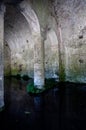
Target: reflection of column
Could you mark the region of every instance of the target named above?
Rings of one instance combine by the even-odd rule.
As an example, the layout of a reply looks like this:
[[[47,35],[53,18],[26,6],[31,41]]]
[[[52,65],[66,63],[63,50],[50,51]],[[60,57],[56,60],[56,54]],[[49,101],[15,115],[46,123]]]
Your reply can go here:
[[[38,34],[36,38],[35,36],[34,43],[34,85],[38,87],[37,88],[41,89],[42,87],[43,89],[44,83],[44,64],[43,61],[44,63],[43,59],[44,61],[43,56],[43,52],[44,48],[43,50],[43,45],[40,34]]]
[[[34,104],[36,113],[38,111],[39,112],[43,110],[43,96],[35,96],[34,99]]]
[[[45,116],[44,111],[44,96],[42,95],[38,95],[40,96],[35,96],[34,99],[34,104],[35,110],[34,108],[35,114],[35,120],[34,127],[39,130],[44,130],[45,128],[45,121],[44,114]]]
[[[4,78],[3,73],[3,66],[4,68],[3,61],[4,63],[3,58],[3,41],[4,37],[3,39],[4,35],[4,5],[0,4],[0,107],[1,109],[4,105],[4,85],[3,84],[4,80],[3,76]]]

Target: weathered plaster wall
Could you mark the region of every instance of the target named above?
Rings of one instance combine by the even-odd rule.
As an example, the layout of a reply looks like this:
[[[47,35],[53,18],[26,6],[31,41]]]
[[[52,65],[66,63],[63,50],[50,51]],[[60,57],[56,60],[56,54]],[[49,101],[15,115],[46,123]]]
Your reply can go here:
[[[63,0],[59,1],[53,1],[55,2],[56,14],[58,18],[58,25],[60,26],[61,30],[62,39],[62,43],[64,46],[65,51],[64,55],[65,63],[65,71],[66,79],[67,81],[80,82],[86,82],[86,0]]]
[[[45,72],[45,76],[49,78],[52,77],[58,78],[60,74],[66,81],[81,82],[86,82],[86,0],[48,0],[31,0],[31,6],[35,12],[38,18],[40,25],[41,32],[44,49],[44,56]],[[11,51],[11,70],[12,74],[16,74],[19,73],[24,74],[28,74],[29,76],[33,76],[34,60],[34,42],[29,25],[27,21],[23,15],[19,13],[19,11],[10,6],[9,10],[7,7],[7,11],[5,19],[5,40],[9,47]]]
[[[33,59],[34,55],[33,50],[34,47],[33,40],[31,36],[31,31],[29,25],[24,17],[18,10],[11,6],[7,7],[7,10],[5,18],[5,40],[7,43],[9,47],[11,52],[10,51],[11,55],[11,62],[10,60],[11,68],[11,73],[12,75],[19,74],[19,73],[22,74],[26,74],[30,76],[33,76],[33,70],[34,66],[33,68],[34,58]],[[7,60],[5,57],[5,62],[6,61],[8,61],[8,59],[7,55],[5,52],[5,56],[6,58],[7,56]],[[6,47],[6,44],[5,45]]]
[[[20,10],[17,10],[13,7],[8,5],[5,20],[5,40],[7,43],[11,51],[11,74],[13,74],[13,75],[18,73],[23,74],[27,74],[32,77],[33,77],[34,61],[34,53],[35,49],[33,36],[30,26],[24,16],[18,12]],[[34,0],[32,6],[36,13],[38,17],[41,28],[40,28],[41,30],[42,40],[45,51],[44,52],[44,56],[45,72],[45,76],[48,78],[54,77],[57,78],[58,76],[58,59],[58,42],[55,31],[54,30],[55,26],[55,22],[54,18],[50,16],[50,13],[48,7],[47,9],[48,5],[47,3],[46,6],[45,6],[46,0],[45,3],[42,1],[39,2],[39,4],[36,4]],[[33,34],[36,27],[36,25],[31,25],[33,29]],[[8,57],[7,60],[6,59],[4,60],[8,61]],[[5,67],[5,69],[7,65],[6,63]],[[7,75],[8,72],[5,71]],[[44,6],[45,8],[43,9]],[[40,12],[39,10],[40,7]],[[33,18],[32,15],[31,17]],[[54,39],[52,38],[55,37]]]
[[[45,72],[45,76],[48,78],[57,78],[58,80],[59,76],[59,58],[58,41],[55,30],[56,28],[56,23],[55,19],[51,14],[52,10],[50,10],[50,2],[47,0],[48,1],[44,0],[36,0],[38,1],[33,0],[32,2],[32,6],[36,13],[38,17],[41,29],[41,33],[44,45],[44,56]]]

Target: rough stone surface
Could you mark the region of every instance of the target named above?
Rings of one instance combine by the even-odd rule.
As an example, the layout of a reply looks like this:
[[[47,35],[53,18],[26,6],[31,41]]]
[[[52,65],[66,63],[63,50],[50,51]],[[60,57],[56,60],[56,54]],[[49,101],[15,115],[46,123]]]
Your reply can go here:
[[[43,44],[41,35],[40,26],[38,19],[36,14],[32,8],[29,1],[28,2],[24,1],[20,4],[21,13],[25,16],[25,17],[30,27],[33,40],[34,44],[34,85],[38,87],[37,88],[41,89],[44,85],[44,58],[43,53],[44,55],[43,50],[44,52],[43,48]]]
[[[7,10],[5,17],[5,40],[8,46],[4,48],[8,48],[8,53],[10,48],[11,58],[9,54],[9,58],[5,58],[5,63],[7,61],[8,63],[8,59],[12,58],[11,59],[10,61],[9,61],[11,65],[11,74],[13,75],[18,74],[22,74],[20,75],[26,74],[30,76],[31,77],[33,77],[34,60],[34,44],[33,39],[31,33],[30,26],[27,21],[24,17],[18,10],[11,6],[9,6],[8,5]],[[8,55],[5,52],[5,57]]]
[[[4,86],[3,81],[4,83],[3,72],[3,67],[4,65],[3,60],[4,60],[3,57],[4,59],[3,54],[3,42],[4,36],[3,38],[4,34],[3,36],[4,32],[4,9],[3,11],[4,7],[3,5],[0,5],[0,108],[4,106]]]
[[[64,46],[65,51],[64,55],[65,63],[65,71],[66,79],[67,81],[78,82],[86,82],[86,49],[86,16],[86,0],[60,0],[62,1],[57,1],[57,3],[55,3],[56,7],[56,12],[58,19],[58,26],[59,24],[61,28],[62,38],[62,42]]]
[[[76,82],[84,82],[86,83],[86,33],[86,0],[54,0],[31,0],[31,3],[29,3],[29,6],[25,6],[25,4],[22,4],[22,8],[18,8],[18,10],[10,6],[10,9],[8,6],[5,21],[5,40],[9,47],[11,51],[11,58],[10,62],[11,66],[11,73],[14,74],[20,73],[21,74],[27,74],[32,77],[33,77],[34,73],[37,78],[36,74],[41,75],[41,73],[37,74],[42,67],[43,69],[43,59],[44,57],[45,75],[45,77],[50,78],[59,78],[59,76],[61,80]],[[38,55],[40,55],[36,62],[35,66],[34,64],[34,57]],[[40,49],[42,49],[44,48],[43,52],[40,54]],[[44,73],[42,69],[41,71],[43,75],[41,77],[44,75]],[[35,37],[35,36],[38,37],[38,42]],[[24,17],[20,12],[24,13]],[[34,51],[34,50],[38,50],[39,51]],[[28,16],[28,12],[30,12],[29,14]],[[30,23],[28,26],[28,22]],[[36,79],[37,83],[38,79]],[[35,67],[35,72],[34,70]]]
[[[50,15],[49,8],[48,11],[47,10],[47,5],[48,7],[47,3],[46,6],[42,11],[42,9],[45,5],[45,3],[41,1],[39,4],[36,4],[35,1],[34,1],[32,6],[36,13],[35,15],[37,14],[37,16],[35,16],[33,14],[33,9],[31,14],[31,6],[29,7],[28,11],[23,10],[24,6],[25,6],[24,3],[20,4],[21,5],[21,9],[18,10],[13,7],[9,6],[7,6],[7,9],[5,19],[5,40],[7,43],[11,51],[11,60],[9,61],[11,65],[11,74],[13,75],[19,73],[22,75],[25,74],[30,75],[28,76],[33,77],[34,73],[36,76],[34,77],[37,77],[37,68],[41,69],[39,68],[41,67],[36,67],[38,62],[42,67],[42,64],[40,63],[44,62],[45,66],[45,76],[48,78],[54,77],[57,78],[58,76],[58,68],[59,70],[58,63],[58,41],[55,32],[55,19]],[[40,54],[41,44],[40,42],[42,42],[42,50],[43,48],[45,49],[44,56],[44,61],[42,61],[42,58],[41,58],[43,54]],[[39,59],[37,59],[37,61],[34,61],[34,58],[38,57],[35,55],[39,55]],[[19,13],[21,10],[25,17]],[[29,15],[31,16],[28,16],[27,12],[30,12]],[[39,7],[41,11],[41,14],[38,8]],[[38,15],[38,20],[34,17],[37,17]],[[36,36],[38,39],[38,41],[36,41]],[[45,19],[48,17],[47,22]],[[35,66],[34,63],[34,62],[37,62]],[[48,12],[46,14],[45,11],[47,11]],[[42,18],[41,20],[41,16],[43,14]],[[54,35],[56,37],[53,39]],[[8,61],[8,57],[7,60],[6,59],[4,60]],[[36,69],[34,72],[34,68],[36,68]],[[9,75],[9,72],[6,72],[6,74],[8,73]],[[32,20],[33,18],[33,22],[32,24]],[[41,33],[40,35],[40,31],[41,29]],[[38,54],[36,53],[34,52],[38,52]],[[7,63],[6,66],[8,66]],[[29,26],[28,24],[29,21]],[[37,82],[38,78],[36,81]],[[38,21],[39,19],[39,23]],[[52,23],[53,21],[53,25]],[[46,36],[45,34],[46,32]],[[41,36],[42,34],[42,38]],[[53,44],[54,42],[54,46]],[[41,71],[43,71],[42,69]],[[39,41],[40,40],[42,41]],[[39,51],[36,51],[37,50]],[[40,83],[40,80],[39,81]]]
[[[36,0],[38,1],[33,0],[32,5],[32,6],[36,13],[39,20],[41,32],[44,45],[43,44],[44,48],[44,57],[45,73],[45,77],[48,78],[54,78],[58,79],[59,75],[59,58],[58,41],[55,30],[56,28],[56,23],[55,19],[51,14],[52,10],[50,10],[50,2],[47,0],[48,1],[44,0]]]

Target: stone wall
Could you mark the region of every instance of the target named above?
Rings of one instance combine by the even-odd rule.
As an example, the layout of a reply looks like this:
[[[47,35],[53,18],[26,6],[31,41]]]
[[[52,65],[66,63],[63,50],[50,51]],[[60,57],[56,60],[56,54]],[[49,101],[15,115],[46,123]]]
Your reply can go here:
[[[50,78],[57,78],[61,77],[61,80],[65,81],[78,82],[86,82],[86,0],[48,0],[31,0],[30,7],[34,10],[36,15],[37,15],[39,21],[43,45],[45,70],[45,77]],[[34,65],[34,40],[31,33],[30,26],[25,18],[19,11],[19,10],[14,7],[9,6],[8,8],[7,6],[7,10],[5,18],[5,40],[9,47],[11,52],[11,58],[10,62],[11,66],[11,74],[15,74],[20,73],[21,75],[26,74],[30,76],[31,77],[33,77]]]
[[[30,76],[33,76],[34,60],[34,45],[33,40],[31,35],[31,31],[28,23],[22,14],[16,9],[12,6],[7,6],[7,8],[5,16],[5,40],[7,44],[5,44],[5,46],[8,45],[10,50],[11,57],[9,57],[10,61],[9,61],[11,65],[11,73],[12,75],[21,74],[26,74]],[[8,62],[8,58],[6,52],[5,55],[5,61],[6,63],[6,59]],[[9,75],[9,72],[6,72],[7,70],[4,72]],[[6,46],[5,48],[7,48]],[[7,59],[6,58],[7,56]]]
[[[5,40],[7,43],[10,49],[11,53],[11,62],[10,60],[11,68],[11,74],[14,75],[18,74],[19,72],[21,75],[25,74],[30,75],[28,76],[33,77],[34,65],[34,42],[33,35],[29,27],[34,25],[29,25],[27,21],[23,15],[15,8],[11,6],[7,6],[6,14],[5,19]],[[58,72],[59,66],[58,68],[59,63],[58,54],[58,42],[56,34],[54,30],[55,30],[55,19],[51,16],[48,8],[48,4],[43,3],[43,1],[39,2],[39,4],[35,3],[35,1],[34,0],[32,7],[35,11],[39,20],[41,32],[44,51],[44,56],[45,72],[45,76],[48,78],[54,78],[52,77],[58,78]],[[9,75],[9,73],[8,71],[7,73],[5,68],[5,73]],[[42,11],[42,9],[46,4],[46,6]],[[41,11],[41,13],[40,14],[39,7]],[[4,60],[8,61],[8,57],[7,60],[6,59]],[[4,65],[7,66],[7,65],[8,64]],[[34,29],[36,26],[35,24],[35,26]],[[55,37],[54,39],[52,38]],[[7,55],[6,53],[5,55]]]
[[[65,62],[64,67],[65,65],[65,73],[66,77],[65,77],[67,81],[78,82],[86,82],[86,0],[60,0],[62,1],[58,1],[55,3],[56,11],[56,16],[58,19],[58,25],[60,26],[61,30],[62,39],[62,43],[64,46],[65,51],[64,56]]]

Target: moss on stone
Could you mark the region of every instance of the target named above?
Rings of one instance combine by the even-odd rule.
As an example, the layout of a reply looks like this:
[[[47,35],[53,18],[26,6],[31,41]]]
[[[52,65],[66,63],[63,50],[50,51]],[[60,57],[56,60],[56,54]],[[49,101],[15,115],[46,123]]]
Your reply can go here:
[[[28,93],[37,94],[43,92],[43,89],[38,89],[35,85],[34,87],[34,83],[29,83],[31,84],[27,85],[27,89],[26,87]]]
[[[59,66],[59,80],[60,82],[64,82],[65,80],[65,68],[61,63]]]
[[[6,69],[4,72],[4,76],[10,76],[11,75]]]
[[[11,75],[17,75],[18,74],[18,70],[15,68],[13,69],[11,69]]]
[[[36,85],[35,87],[33,82],[27,85],[26,89],[28,93],[37,94],[39,94],[46,91],[47,90],[52,88],[56,86],[57,85],[57,81],[56,83],[55,79],[46,79],[45,82],[45,87],[44,85],[43,89],[38,89]]]

